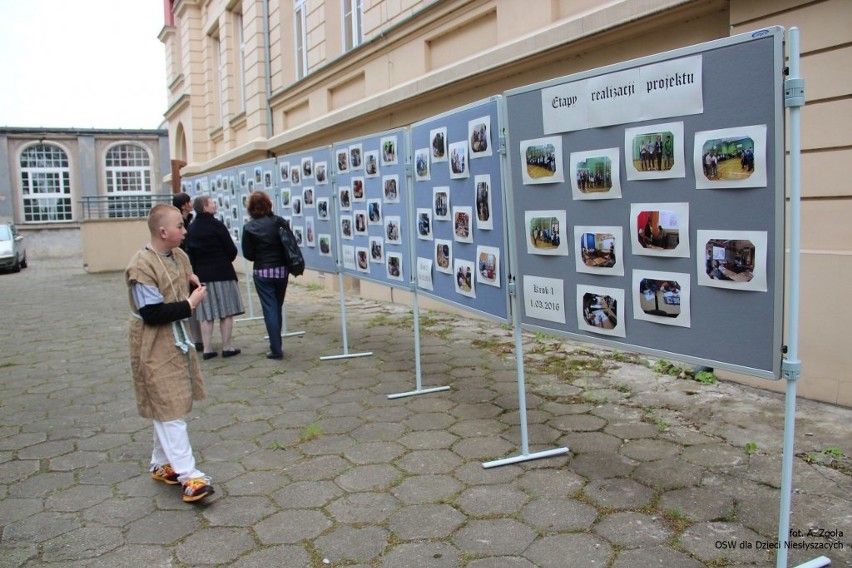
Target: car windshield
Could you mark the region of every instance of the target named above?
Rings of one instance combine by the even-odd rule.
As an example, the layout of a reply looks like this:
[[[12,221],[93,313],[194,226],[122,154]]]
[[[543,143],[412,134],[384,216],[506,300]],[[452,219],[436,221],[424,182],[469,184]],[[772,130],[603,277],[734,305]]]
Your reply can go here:
[[[12,240],[12,237],[10,227],[7,225],[0,225],[0,241],[8,241]]]

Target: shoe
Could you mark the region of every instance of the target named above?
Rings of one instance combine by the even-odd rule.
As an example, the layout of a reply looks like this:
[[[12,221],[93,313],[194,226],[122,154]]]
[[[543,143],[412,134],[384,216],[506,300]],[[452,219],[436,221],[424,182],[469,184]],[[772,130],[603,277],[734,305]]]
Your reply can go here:
[[[178,475],[168,463],[155,468],[150,472],[153,479],[163,482],[169,485],[176,485],[179,483],[178,479]]]
[[[215,357],[219,354],[216,352],[206,352],[202,354],[202,359],[207,360]]]
[[[195,343],[194,346],[196,351],[199,352],[203,352],[203,343]]]
[[[268,352],[265,357],[268,359],[278,360],[283,359],[283,353],[276,354],[272,352]]]
[[[228,350],[223,350],[222,355],[222,356],[226,358],[235,356],[241,353],[241,349],[232,349]]]
[[[208,479],[203,477],[188,480],[183,483],[183,491],[182,500],[185,502],[193,502],[198,501],[214,493],[213,487],[208,484]]]

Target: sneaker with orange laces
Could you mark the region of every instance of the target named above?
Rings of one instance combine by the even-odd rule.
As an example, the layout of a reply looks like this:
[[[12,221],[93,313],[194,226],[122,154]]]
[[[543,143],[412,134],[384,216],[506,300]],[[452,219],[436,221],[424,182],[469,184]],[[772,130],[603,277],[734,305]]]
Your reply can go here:
[[[182,498],[184,502],[194,502],[202,499],[214,493],[213,487],[209,485],[209,478],[200,477],[187,480],[188,481],[183,482],[183,494]]]
[[[179,482],[178,475],[168,463],[154,468],[151,472],[151,475],[153,479],[163,482],[169,485],[177,485]]]

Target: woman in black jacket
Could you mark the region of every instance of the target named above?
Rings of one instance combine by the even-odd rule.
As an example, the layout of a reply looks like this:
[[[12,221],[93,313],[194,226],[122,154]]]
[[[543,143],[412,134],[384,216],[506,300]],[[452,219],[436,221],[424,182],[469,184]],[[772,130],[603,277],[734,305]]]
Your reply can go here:
[[[253,279],[261,305],[270,345],[270,350],[266,356],[270,359],[283,359],[281,337],[283,321],[282,311],[289,275],[286,265],[286,258],[279,234],[279,229],[286,223],[284,219],[274,214],[270,197],[264,191],[254,191],[249,197],[247,209],[252,220],[244,226],[242,242],[243,257],[253,262]]]
[[[217,210],[217,201],[207,195],[197,197],[192,205],[197,215],[187,230],[186,247],[194,272],[207,287],[208,293],[204,300],[196,307],[196,317],[200,323],[203,348],[203,359],[209,359],[217,355],[211,345],[215,319],[219,320],[222,339],[222,357],[231,357],[239,354],[242,350],[232,348],[231,342],[233,326],[233,316],[244,313],[243,305],[233,264],[238,252],[237,248],[228,230],[222,222],[215,217]]]

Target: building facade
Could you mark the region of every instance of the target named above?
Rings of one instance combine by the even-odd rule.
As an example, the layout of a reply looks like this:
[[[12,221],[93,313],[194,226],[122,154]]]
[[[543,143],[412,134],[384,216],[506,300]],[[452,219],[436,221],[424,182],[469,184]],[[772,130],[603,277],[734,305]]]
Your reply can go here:
[[[170,173],[168,130],[55,129],[0,127],[0,220],[15,223],[28,240],[28,253],[32,258],[80,255],[82,251],[81,223],[91,220],[144,217],[154,196],[171,193],[164,181]]]
[[[798,392],[805,397],[852,406],[852,378],[844,371],[852,365],[843,323],[852,312],[844,302],[826,302],[852,278],[852,230],[847,220],[852,213],[852,188],[842,168],[852,156],[852,75],[835,71],[852,65],[852,3],[843,0],[571,0],[195,0],[164,0],[165,24],[160,37],[166,48],[169,106],[166,111],[172,159],[185,164],[180,174],[192,175],[406,125],[513,88],[774,25],[801,29],[802,74],[806,83],[806,104],[802,112],[803,183],[802,282],[800,345],[803,373]],[[780,383],[735,377],[762,387],[784,389]]]

